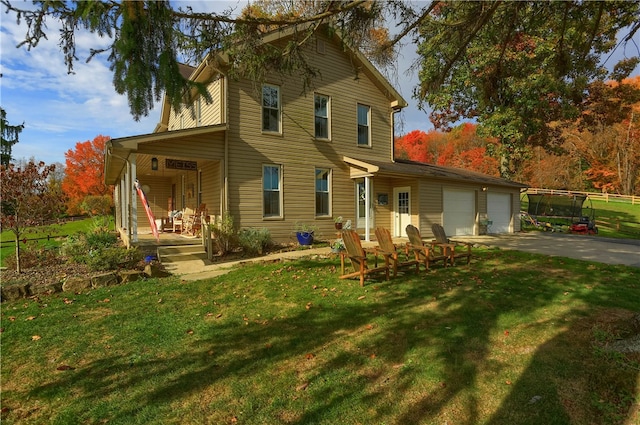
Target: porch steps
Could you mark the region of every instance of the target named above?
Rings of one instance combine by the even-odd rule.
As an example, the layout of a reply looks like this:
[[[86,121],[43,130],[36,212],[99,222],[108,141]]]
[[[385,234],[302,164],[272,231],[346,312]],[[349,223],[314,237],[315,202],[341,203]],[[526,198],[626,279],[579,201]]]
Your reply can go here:
[[[157,248],[158,259],[167,271],[173,274],[191,273],[200,271],[209,263],[206,253],[201,245],[185,245],[183,246],[161,246]]]

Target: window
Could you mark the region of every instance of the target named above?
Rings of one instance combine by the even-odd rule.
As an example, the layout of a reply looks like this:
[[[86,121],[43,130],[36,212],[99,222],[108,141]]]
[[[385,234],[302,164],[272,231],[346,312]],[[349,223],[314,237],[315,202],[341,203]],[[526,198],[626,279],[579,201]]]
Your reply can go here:
[[[330,209],[329,205],[330,201],[330,169],[324,169],[316,168],[315,173],[315,212],[316,216],[330,216]]]
[[[329,139],[329,96],[320,95],[316,94],[314,98],[315,130],[315,137],[321,139]]]
[[[278,86],[268,85],[264,85],[262,89],[262,109],[263,113],[262,124],[262,130],[270,132],[280,132],[280,91]]]
[[[282,198],[281,193],[281,166],[273,165],[263,165],[263,217],[281,217],[281,202]]]
[[[358,104],[357,110],[358,126],[358,146],[370,146],[370,107],[365,105]]]

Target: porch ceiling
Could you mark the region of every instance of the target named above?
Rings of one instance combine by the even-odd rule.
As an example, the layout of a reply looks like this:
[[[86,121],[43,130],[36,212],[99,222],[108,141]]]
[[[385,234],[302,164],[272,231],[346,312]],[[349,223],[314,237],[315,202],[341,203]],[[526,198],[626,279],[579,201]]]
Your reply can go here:
[[[107,144],[105,150],[105,167],[104,172],[106,184],[112,185],[117,183],[121,175],[125,171],[131,154],[138,154],[136,159],[137,175],[151,175],[156,174],[160,176],[170,177],[178,171],[165,168],[165,159],[169,157],[160,152],[154,153],[153,143],[162,142],[173,142],[178,143],[188,137],[223,132],[227,128],[225,124],[220,125],[206,126],[187,129],[132,136],[110,140]],[[151,161],[154,157],[158,159],[158,170],[151,170]],[[188,156],[170,155],[174,159],[190,160]]]

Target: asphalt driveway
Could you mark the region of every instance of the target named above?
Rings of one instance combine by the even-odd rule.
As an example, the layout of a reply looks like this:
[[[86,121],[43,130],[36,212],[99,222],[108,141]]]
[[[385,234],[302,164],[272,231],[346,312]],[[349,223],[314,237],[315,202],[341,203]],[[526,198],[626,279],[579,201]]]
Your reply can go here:
[[[509,249],[555,256],[561,256],[590,261],[612,264],[617,264],[640,267],[640,240],[616,239],[585,235],[543,232],[522,232],[524,233],[470,237],[457,237],[451,239],[456,239],[475,242],[492,247],[497,247],[501,249]]]

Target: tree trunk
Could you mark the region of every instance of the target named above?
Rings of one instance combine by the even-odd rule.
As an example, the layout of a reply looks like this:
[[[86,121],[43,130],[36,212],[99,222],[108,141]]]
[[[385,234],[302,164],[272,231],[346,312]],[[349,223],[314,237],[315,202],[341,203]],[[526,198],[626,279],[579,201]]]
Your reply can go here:
[[[14,233],[15,237],[16,251],[16,269],[17,273],[21,273],[20,256],[20,245],[19,234]]]

